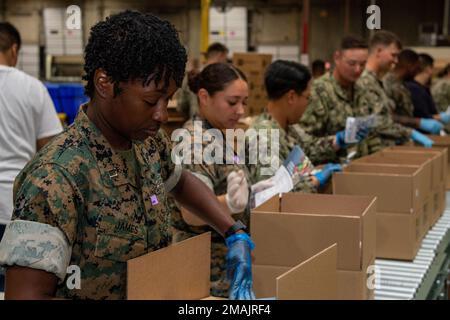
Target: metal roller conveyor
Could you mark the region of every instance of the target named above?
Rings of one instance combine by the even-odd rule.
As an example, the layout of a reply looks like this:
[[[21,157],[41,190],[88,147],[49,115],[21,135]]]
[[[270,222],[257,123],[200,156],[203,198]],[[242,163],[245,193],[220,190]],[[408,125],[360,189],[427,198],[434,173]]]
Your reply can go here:
[[[446,293],[443,286],[447,280],[450,261],[450,193],[447,193],[447,207],[444,213],[434,226],[432,227],[424,238],[414,261],[408,261],[377,259],[375,261],[375,300],[399,300],[422,299],[446,299]]]

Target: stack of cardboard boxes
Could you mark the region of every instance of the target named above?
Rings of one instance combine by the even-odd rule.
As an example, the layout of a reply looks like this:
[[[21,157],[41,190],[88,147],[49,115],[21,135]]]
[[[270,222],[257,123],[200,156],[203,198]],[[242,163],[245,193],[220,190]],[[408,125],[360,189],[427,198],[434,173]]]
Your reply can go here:
[[[373,299],[373,289],[370,285],[374,280],[374,273],[370,274],[375,257],[376,231],[376,201],[375,197],[357,196],[342,196],[315,194],[285,193],[281,198],[277,196],[252,211],[251,220],[252,237],[255,243],[254,260],[254,287],[256,296],[270,296],[274,294],[273,282],[274,278],[292,268],[309,257],[335,243],[338,247],[337,262],[337,290],[339,299]],[[329,288],[321,288],[322,299],[326,299]],[[329,282],[328,287],[332,288],[334,284]]]
[[[391,147],[369,156],[356,160],[341,172],[333,175],[333,190],[335,194],[369,195],[376,196],[378,201],[377,214],[377,234],[376,257],[383,258],[410,260],[414,259],[420,246],[421,241],[430,228],[441,216],[445,207],[445,178],[447,174],[447,150],[438,148],[428,149],[417,147]]]
[[[264,84],[264,76],[266,69],[272,62],[272,55],[268,54],[246,53],[235,53],[233,56],[233,64],[241,70],[246,76],[248,81],[249,91],[248,107],[246,111],[246,116],[252,116],[260,114],[266,106],[268,101]]]

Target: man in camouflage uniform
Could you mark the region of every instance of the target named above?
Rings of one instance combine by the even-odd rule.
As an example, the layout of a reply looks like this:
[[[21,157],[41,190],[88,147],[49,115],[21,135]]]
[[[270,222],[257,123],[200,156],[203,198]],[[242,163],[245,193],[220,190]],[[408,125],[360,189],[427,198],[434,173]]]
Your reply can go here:
[[[397,62],[398,53],[401,49],[401,44],[397,37],[389,31],[379,31],[372,37],[369,47],[369,57],[367,63],[366,68],[356,83],[356,102],[355,115],[360,116],[377,115],[377,126],[369,136],[363,152],[368,154],[376,152],[386,146],[406,143],[411,138],[422,144],[429,146],[433,145],[431,140],[418,132],[402,125],[394,122],[393,116],[395,105],[393,101],[388,97],[382,83],[381,79]]]
[[[363,40],[350,36],[342,38],[340,49],[335,52],[334,57],[335,67],[332,72],[328,73],[313,81],[310,102],[300,121],[300,126],[317,141],[326,140],[329,142],[322,144],[327,148],[317,150],[316,146],[312,144],[305,146],[305,152],[316,165],[330,161],[337,162],[341,162],[348,156],[345,144],[339,144],[336,134],[341,131],[345,130],[347,117],[355,117],[354,106],[355,88],[354,84],[361,74],[367,59],[367,45]]]
[[[449,78],[450,73],[447,74],[435,82],[432,86],[431,91],[432,97],[435,103],[436,108],[439,113],[446,113],[450,105],[450,76]],[[450,132],[450,124],[445,125],[445,130],[447,133]],[[450,70],[450,64],[446,69]]]
[[[412,99],[410,90],[405,86],[405,82],[413,80],[420,70],[419,55],[412,50],[405,49],[400,52],[398,58],[398,62],[393,71],[387,73],[383,79],[383,86],[388,97],[394,101],[394,107],[393,120],[398,123],[411,128],[420,129],[426,132],[434,134],[438,134],[443,126],[439,121],[432,119],[416,117],[415,107]]]
[[[134,11],[125,11],[100,22],[92,28],[85,54],[86,90],[91,99],[78,113],[75,123],[49,143],[24,169],[15,181],[13,220],[7,228],[0,246],[0,265],[7,266],[5,298],[18,299],[77,298],[84,299],[124,299],[126,295],[126,261],[166,246],[171,242],[170,214],[166,203],[169,191],[179,202],[191,208],[198,217],[209,222],[222,234],[228,234],[230,254],[230,273],[236,276],[232,286],[243,293],[234,294],[233,298],[252,297],[250,252],[252,244],[246,233],[240,232],[239,237],[226,231],[239,232],[231,227],[236,223],[223,208],[209,189],[199,180],[175,165],[171,158],[171,143],[159,128],[167,119],[167,102],[181,84],[186,62],[186,54],[173,25],[150,14],[144,14]],[[68,266],[77,266],[80,271],[80,288],[70,289],[65,283]]]
[[[439,112],[446,112],[450,104],[450,63],[437,75],[440,77],[432,86],[431,91],[434,101]]]
[[[449,77],[444,79],[439,79],[432,87],[432,95],[439,112],[446,112],[448,108],[449,106],[450,108],[450,81]]]

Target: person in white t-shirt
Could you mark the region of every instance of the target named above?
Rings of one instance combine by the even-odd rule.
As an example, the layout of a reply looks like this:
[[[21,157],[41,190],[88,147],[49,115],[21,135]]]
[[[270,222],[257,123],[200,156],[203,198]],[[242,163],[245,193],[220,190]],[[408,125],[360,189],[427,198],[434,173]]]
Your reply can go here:
[[[38,80],[15,68],[21,43],[20,34],[14,26],[6,22],[0,22],[0,240],[1,240],[5,226],[10,220],[13,209],[13,183],[15,178],[37,151],[43,147],[49,140],[62,131],[62,127],[51,99],[45,86]],[[2,285],[0,278],[0,292]]]

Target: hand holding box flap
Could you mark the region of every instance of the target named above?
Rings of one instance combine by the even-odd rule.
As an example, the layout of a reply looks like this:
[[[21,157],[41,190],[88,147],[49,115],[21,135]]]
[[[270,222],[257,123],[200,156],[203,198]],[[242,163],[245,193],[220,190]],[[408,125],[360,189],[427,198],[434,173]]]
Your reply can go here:
[[[210,233],[206,233],[169,246],[134,259],[127,261],[127,299],[132,300],[176,300],[201,299],[209,296],[210,286],[210,243],[211,245]]]

